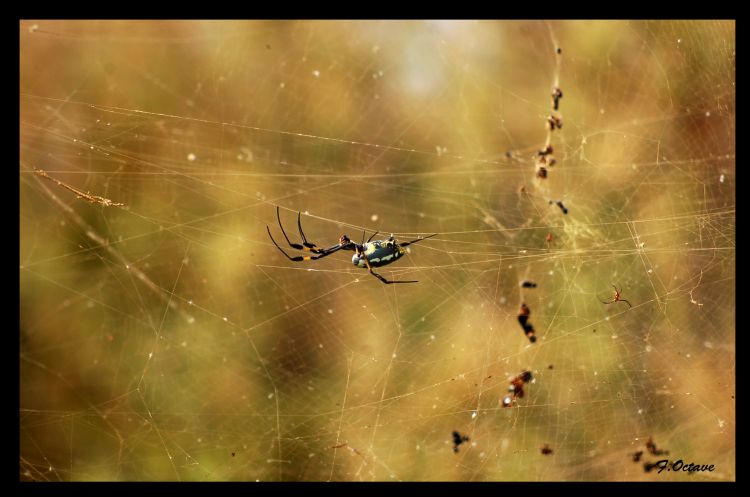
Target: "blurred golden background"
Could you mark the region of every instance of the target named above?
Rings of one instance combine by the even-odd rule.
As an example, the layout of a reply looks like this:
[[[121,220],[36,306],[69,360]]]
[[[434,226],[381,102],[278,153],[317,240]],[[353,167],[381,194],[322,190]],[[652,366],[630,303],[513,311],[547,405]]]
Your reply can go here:
[[[287,480],[735,480],[735,23],[729,21],[24,21],[20,22],[20,479],[24,480]],[[309,240],[327,248],[346,232],[354,241],[377,230],[403,241],[435,232],[438,236],[411,246],[407,257],[379,271],[389,279],[420,280],[412,285],[384,285],[351,264],[349,251],[311,262],[291,263],[272,246],[266,228],[282,243],[275,206],[292,242],[298,242],[297,210]],[[644,463],[660,459],[644,449],[649,437],[674,460],[716,465],[713,473],[645,472]],[[528,368],[536,377],[511,409],[500,406],[511,378]],[[545,179],[536,178],[537,154],[550,136],[556,162]],[[554,83],[560,86],[563,129],[547,132]],[[531,345],[516,319],[524,301],[539,340]],[[630,303],[602,304],[612,298],[614,284]],[[452,430],[470,438],[453,452]],[[536,281],[537,289],[521,289],[523,279]],[[568,215],[549,201],[562,200]],[[637,464],[631,454],[646,451]]]

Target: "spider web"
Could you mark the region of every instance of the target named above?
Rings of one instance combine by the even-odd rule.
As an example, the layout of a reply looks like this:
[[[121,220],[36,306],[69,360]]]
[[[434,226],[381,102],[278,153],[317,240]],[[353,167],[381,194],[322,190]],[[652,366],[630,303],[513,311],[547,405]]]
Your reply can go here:
[[[470,21],[128,22],[22,21],[20,25],[20,477],[24,480],[524,480],[735,480],[735,59],[734,22],[478,22]],[[311,262],[291,263],[271,245],[265,226],[282,242],[275,206],[293,243],[297,211],[309,240],[328,248],[345,232],[355,241],[376,231],[402,241],[438,232],[437,236],[409,247],[407,257],[378,271],[389,279],[420,280],[411,285],[384,285],[351,264],[349,251]],[[645,452],[640,464],[631,459],[650,437],[675,460],[716,465],[714,472],[645,472],[642,463],[660,459]],[[512,407],[501,407],[511,378],[528,368],[535,377]],[[557,161],[544,180],[535,176],[539,150],[551,143]],[[546,130],[555,81],[562,89],[560,130]],[[524,302],[539,340],[530,344],[516,318]],[[453,452],[453,430],[470,438]],[[612,301],[614,284],[631,305]]]

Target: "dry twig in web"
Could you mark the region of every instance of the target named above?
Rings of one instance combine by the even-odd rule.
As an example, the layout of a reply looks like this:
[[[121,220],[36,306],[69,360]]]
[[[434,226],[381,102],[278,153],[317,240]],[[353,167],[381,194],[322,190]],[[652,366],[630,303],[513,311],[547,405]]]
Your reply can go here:
[[[49,176],[45,171],[39,169],[35,169],[35,174],[54,182],[60,186],[69,190],[77,195],[77,198],[81,198],[92,203],[97,203],[107,207],[112,206],[122,206],[126,204],[113,202],[112,200],[96,195],[91,194],[87,192],[83,192]]]
[[[177,312],[189,323],[193,322],[194,318],[185,312],[170,298],[171,293],[155,284],[145,273],[132,264],[103,237],[99,234],[79,215],[75,211],[71,206],[64,202],[53,192],[43,184],[41,180],[37,180],[40,186],[49,197],[54,202],[78,225],[88,238],[111,254],[116,260],[131,272],[153,292],[161,298],[167,305],[171,309]],[[47,176],[45,172],[40,170],[34,170],[38,176],[45,177],[71,190],[71,188]],[[111,205],[122,205],[112,203]],[[72,189],[75,193],[78,190]]]

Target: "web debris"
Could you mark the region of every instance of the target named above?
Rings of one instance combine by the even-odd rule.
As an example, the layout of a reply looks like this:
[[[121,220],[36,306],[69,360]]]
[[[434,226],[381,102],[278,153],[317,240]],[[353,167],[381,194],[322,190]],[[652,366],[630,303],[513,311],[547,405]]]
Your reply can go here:
[[[77,198],[80,198],[86,200],[91,203],[96,203],[106,207],[113,206],[123,206],[126,204],[122,203],[114,202],[110,199],[79,190],[61,181],[51,177],[43,170],[35,169],[35,174],[47,179],[76,194]]]

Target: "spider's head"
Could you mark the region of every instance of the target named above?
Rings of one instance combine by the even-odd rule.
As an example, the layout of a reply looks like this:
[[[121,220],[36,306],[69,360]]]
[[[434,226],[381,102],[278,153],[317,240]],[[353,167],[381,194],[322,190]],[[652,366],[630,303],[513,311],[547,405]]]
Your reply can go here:
[[[344,235],[341,236],[339,240],[339,244],[343,246],[348,244],[352,241],[348,238],[348,236],[344,234]]]

